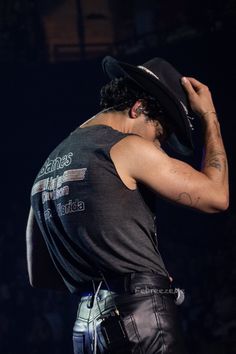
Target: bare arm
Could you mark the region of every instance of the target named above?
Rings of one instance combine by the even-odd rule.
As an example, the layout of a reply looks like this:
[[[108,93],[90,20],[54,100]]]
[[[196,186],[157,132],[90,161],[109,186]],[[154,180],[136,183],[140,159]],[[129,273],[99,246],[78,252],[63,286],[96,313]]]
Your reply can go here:
[[[26,231],[26,239],[27,261],[28,270],[29,278],[31,286],[39,288],[47,288],[57,290],[68,290],[64,283],[61,277],[55,267],[51,259],[45,242],[42,234],[39,228],[33,212],[32,207],[30,209]]]
[[[220,130],[220,126],[210,92],[207,86],[204,85],[194,78],[188,78],[181,80],[187,92],[192,109],[201,117],[204,126],[205,142],[205,149],[202,162],[202,171],[213,183],[217,185],[217,189],[222,193],[223,205],[228,206],[229,200],[228,171],[228,167],[227,158]]]
[[[205,127],[205,154],[201,171],[196,170],[186,163],[176,159],[171,158],[156,147],[154,143],[137,136],[130,136],[122,140],[112,148],[111,153],[112,158],[121,176],[128,176],[135,182],[140,181],[152,188],[157,194],[174,202],[206,212],[212,213],[227,209],[228,205],[228,177],[227,160],[221,136],[218,122],[214,113],[208,112],[215,111],[208,88],[194,79],[189,78],[185,86],[192,108],[201,116],[204,121]]]

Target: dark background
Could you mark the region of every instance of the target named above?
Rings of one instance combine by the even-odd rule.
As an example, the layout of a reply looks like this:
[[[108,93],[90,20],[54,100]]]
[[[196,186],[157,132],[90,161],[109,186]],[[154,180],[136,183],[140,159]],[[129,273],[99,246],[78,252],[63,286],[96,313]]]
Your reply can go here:
[[[82,2],[77,2],[77,29],[81,39],[74,47],[78,49],[77,54],[69,55],[55,50],[53,59],[49,54],[49,40],[43,22],[43,16],[56,10],[64,1],[12,1],[7,3],[3,1],[0,6],[0,78],[1,100],[1,225],[0,248],[0,354],[26,353],[63,354],[72,353],[71,333],[76,312],[76,295],[30,288],[27,275],[25,249],[25,233],[31,188],[35,175],[51,150],[65,137],[82,122],[99,110],[99,89],[106,80],[102,72],[100,63],[103,56],[109,54],[134,64],[141,64],[152,57],[160,56],[171,62],[183,75],[196,77],[210,87],[219,116],[222,132],[229,161],[230,177],[230,207],[226,212],[218,214],[204,214],[171,205],[161,200],[157,200],[157,213],[160,249],[167,267],[177,284],[185,290],[186,300],[180,308],[182,323],[190,354],[236,354],[235,287],[236,270],[234,259],[236,247],[236,220],[235,155],[236,151],[235,88],[236,70],[235,50],[236,8],[235,1],[194,1],[190,4],[186,1],[127,1],[125,6],[109,0],[110,11],[116,11],[116,35],[112,44],[103,47],[91,54],[89,46],[83,40],[83,19],[81,15]],[[199,169],[201,158],[201,129],[197,121],[194,136],[197,147],[195,157],[185,160]],[[126,35],[119,36],[119,21],[122,25],[124,13],[133,20]],[[148,8],[150,17],[141,17]],[[62,43],[60,48],[65,48],[68,44]]]

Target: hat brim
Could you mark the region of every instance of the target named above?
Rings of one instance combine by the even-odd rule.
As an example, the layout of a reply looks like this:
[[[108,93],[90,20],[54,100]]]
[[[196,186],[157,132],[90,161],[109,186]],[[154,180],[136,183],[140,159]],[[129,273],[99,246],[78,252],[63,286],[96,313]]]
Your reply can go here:
[[[144,90],[151,94],[154,98],[155,97],[163,108],[166,114],[166,119],[170,122],[174,129],[174,132],[167,143],[177,152],[184,155],[191,155],[194,149],[191,130],[189,123],[189,118],[183,105],[168,88],[158,79],[155,76],[148,73],[140,67],[135,66],[119,61],[112,57],[108,56],[103,59],[103,69],[110,79],[122,77],[128,77],[131,79]],[[181,79],[182,75],[176,71],[175,73],[177,81]]]

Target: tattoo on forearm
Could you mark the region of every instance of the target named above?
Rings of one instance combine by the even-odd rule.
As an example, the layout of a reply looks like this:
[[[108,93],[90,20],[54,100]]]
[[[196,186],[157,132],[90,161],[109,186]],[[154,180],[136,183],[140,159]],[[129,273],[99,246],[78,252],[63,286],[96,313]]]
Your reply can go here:
[[[222,169],[222,165],[226,166],[225,165],[226,162],[224,156],[225,158],[225,153],[223,152],[216,152],[209,155],[211,156],[207,159],[206,163],[206,167],[212,167],[218,169],[220,172]]]
[[[214,158],[209,161],[208,162],[207,167],[213,167],[219,170],[220,172],[222,168],[222,165],[218,158]]]

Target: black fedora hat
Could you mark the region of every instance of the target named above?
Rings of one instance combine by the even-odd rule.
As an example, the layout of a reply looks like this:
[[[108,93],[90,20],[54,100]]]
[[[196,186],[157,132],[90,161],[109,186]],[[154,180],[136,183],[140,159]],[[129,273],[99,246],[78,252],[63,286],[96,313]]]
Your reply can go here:
[[[193,127],[191,122],[192,118],[190,115],[191,110],[188,101],[187,96],[182,86],[181,81],[182,75],[168,62],[161,58],[155,57],[142,65],[138,66],[131,65],[127,63],[119,61],[110,56],[106,56],[102,62],[103,69],[110,79],[124,77],[128,77],[138,84],[145,91],[158,100],[164,110],[166,119],[167,119],[173,128],[173,132],[167,142],[176,152],[185,155],[190,155],[194,149],[192,134]]]

